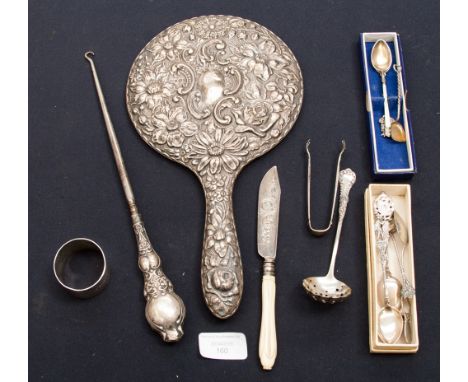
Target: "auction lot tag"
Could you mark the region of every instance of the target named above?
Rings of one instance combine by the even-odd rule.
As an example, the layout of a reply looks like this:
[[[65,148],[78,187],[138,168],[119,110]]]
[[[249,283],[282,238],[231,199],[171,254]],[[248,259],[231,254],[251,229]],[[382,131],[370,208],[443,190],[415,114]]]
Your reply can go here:
[[[247,357],[247,347],[246,338],[243,333],[229,332],[222,333],[200,333],[198,338],[199,340],[199,350],[201,355],[206,358],[224,360],[245,360]]]

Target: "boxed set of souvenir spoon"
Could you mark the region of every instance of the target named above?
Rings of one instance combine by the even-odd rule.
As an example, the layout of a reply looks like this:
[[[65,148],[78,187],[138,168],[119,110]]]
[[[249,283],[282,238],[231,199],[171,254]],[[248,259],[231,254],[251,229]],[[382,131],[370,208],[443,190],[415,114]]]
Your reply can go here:
[[[405,70],[402,51],[402,47],[399,34],[395,32],[361,33],[360,40],[364,83],[366,91],[366,108],[368,115],[368,124],[371,150],[372,172],[375,179],[387,179],[408,178],[417,172],[411,117],[408,102]]]
[[[364,195],[365,214],[368,292],[369,338],[370,351],[374,353],[415,353],[419,347],[413,242],[411,211],[411,190],[408,184],[379,184],[375,183],[369,185]]]

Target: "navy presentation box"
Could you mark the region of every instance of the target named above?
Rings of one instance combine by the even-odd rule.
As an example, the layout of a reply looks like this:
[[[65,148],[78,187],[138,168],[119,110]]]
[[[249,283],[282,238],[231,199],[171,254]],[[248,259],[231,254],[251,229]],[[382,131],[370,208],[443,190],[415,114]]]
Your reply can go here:
[[[371,52],[375,42],[381,39],[387,42],[392,54],[392,66],[387,73],[386,78],[389,108],[391,117],[396,118],[398,101],[398,82],[397,75],[399,75],[402,86],[402,96],[407,94],[405,71],[399,34],[395,32],[380,32],[378,33],[361,33],[360,38],[366,95],[366,107],[368,114],[370,139],[372,159],[372,173],[375,178],[391,179],[406,178],[410,177],[417,172],[415,155],[413,134],[410,115],[405,96],[401,97],[401,115],[400,122],[404,127],[406,135],[406,142],[396,142],[389,138],[382,136],[379,120],[384,113],[381,76],[373,67],[371,61]],[[395,64],[401,67],[399,74],[394,69]]]

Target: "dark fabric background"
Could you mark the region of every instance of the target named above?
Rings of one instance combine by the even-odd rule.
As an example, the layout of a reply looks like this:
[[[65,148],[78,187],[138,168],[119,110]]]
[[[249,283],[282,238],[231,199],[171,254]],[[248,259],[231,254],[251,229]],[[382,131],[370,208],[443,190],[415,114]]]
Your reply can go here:
[[[300,380],[335,381],[431,381],[439,379],[439,1],[272,1],[112,1],[108,0],[78,1],[30,1],[29,60],[29,208],[29,373],[31,381],[224,381],[267,379],[271,381]],[[130,66],[139,51],[156,33],[181,20],[203,14],[230,14],[252,19],[272,30],[290,46],[302,67],[305,88],[304,105],[295,127],[277,148],[249,165],[239,176],[234,195],[234,208],[244,267],[245,292],[238,312],[226,322],[211,316],[202,299],[200,283],[200,258],[204,219],[204,195],[193,173],[157,154],[140,139],[128,118],[123,95]],[[421,350],[415,355],[369,355],[363,200],[364,189],[371,180],[369,146],[358,40],[360,31],[398,31],[402,37],[419,172],[411,181]],[[88,64],[82,56],[87,49],[96,51],[96,63],[139,206],[153,243],[163,259],[164,267],[186,304],[185,336],[180,343],[168,345],[152,332],[145,321],[141,274],[137,267],[136,247],[127,209],[109,145]],[[303,277],[326,272],[334,235],[317,240],[306,230],[306,158],[303,145],[309,136],[312,140],[314,174],[313,197],[315,223],[325,223],[328,214],[336,156],[342,136],[348,144],[342,165],[354,168],[358,177],[345,222],[337,268],[338,275],[353,287],[351,300],[335,306],[322,306],[309,300],[300,286]],[[277,268],[277,326],[279,350],[275,368],[269,373],[261,371],[257,353],[260,316],[261,260],[256,253],[256,223],[258,186],[262,176],[273,164],[278,166],[282,191]],[[52,271],[52,258],[62,242],[77,236],[89,237],[100,243],[108,257],[112,273],[109,287],[98,297],[84,301],[73,299],[57,286]],[[199,332],[240,331],[247,335],[249,357],[246,361],[218,361],[202,359],[198,352],[197,336]]]

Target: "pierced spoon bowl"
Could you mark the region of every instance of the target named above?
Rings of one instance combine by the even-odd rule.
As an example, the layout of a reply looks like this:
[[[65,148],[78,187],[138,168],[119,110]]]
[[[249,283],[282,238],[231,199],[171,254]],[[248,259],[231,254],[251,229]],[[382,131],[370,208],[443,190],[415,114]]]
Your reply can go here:
[[[352,289],[346,284],[333,277],[324,276],[322,277],[309,277],[303,280],[303,286],[309,296],[319,302],[330,304],[341,302],[351,295]]]

